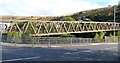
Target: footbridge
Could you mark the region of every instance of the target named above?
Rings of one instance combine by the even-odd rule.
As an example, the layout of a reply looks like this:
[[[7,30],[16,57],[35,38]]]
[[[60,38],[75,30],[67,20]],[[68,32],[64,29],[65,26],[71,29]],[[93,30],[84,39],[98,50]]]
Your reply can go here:
[[[32,20],[0,20],[0,24],[6,24],[7,26],[5,27],[8,27],[4,29],[7,30],[4,32],[18,32],[29,33],[33,35],[33,36],[37,36],[50,35],[62,34],[75,33],[85,33],[92,32],[107,31],[120,30],[120,23],[108,22],[87,22],[71,21],[48,21]]]

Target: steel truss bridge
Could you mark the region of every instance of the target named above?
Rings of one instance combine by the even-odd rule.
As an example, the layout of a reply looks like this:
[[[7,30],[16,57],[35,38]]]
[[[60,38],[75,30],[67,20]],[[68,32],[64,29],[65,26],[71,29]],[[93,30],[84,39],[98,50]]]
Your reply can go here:
[[[72,21],[47,21],[31,20],[1,20],[0,23],[4,24],[5,23],[9,23],[10,25],[7,29],[6,27],[6,32],[25,32],[23,33],[29,32],[29,33],[33,35],[31,36],[36,36],[51,35],[63,34],[74,33],[85,33],[92,32],[107,31],[120,30],[120,23],[108,22],[88,22]]]

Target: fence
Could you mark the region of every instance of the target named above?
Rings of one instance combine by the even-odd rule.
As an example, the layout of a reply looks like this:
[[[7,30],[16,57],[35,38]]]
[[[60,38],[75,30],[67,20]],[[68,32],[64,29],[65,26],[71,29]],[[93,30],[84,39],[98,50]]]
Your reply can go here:
[[[77,38],[73,37],[75,38],[71,37],[30,37],[26,36],[28,37],[24,36],[21,37],[17,36],[12,37],[8,36],[10,37],[4,36],[2,36],[2,41],[3,43],[7,43],[22,44],[33,44],[33,45],[37,44],[38,46],[38,44],[47,45],[71,45],[69,44],[74,45],[78,44],[76,45],[81,44],[85,44],[96,43],[100,43],[113,42],[110,40],[115,40],[113,39],[109,40],[111,39],[106,38],[108,39],[100,39],[86,38]],[[116,43],[117,42],[119,42],[120,38],[115,38]]]
[[[120,37],[115,38],[113,37],[106,37],[105,40],[107,42],[115,42],[113,41],[117,42],[120,42]]]

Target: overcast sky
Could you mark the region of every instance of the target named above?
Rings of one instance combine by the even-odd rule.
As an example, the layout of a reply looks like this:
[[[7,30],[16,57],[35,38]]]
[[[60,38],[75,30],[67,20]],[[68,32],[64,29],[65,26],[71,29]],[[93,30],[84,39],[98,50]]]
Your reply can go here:
[[[98,8],[105,7],[109,5],[113,5],[118,4],[118,0],[0,0],[0,15],[10,15],[25,16],[52,16],[61,15],[65,15],[71,13],[73,13],[85,10],[93,9]]]

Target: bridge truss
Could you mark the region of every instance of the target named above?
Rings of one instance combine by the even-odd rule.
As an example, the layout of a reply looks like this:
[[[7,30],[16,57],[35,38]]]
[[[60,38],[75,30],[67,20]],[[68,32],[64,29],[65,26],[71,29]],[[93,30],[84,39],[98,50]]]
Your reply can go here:
[[[26,33],[28,32],[34,36],[38,36],[49,35],[64,34],[71,33],[83,33],[92,32],[107,31],[120,30],[120,23],[108,22],[87,22],[71,21],[44,21],[34,20],[36,21],[30,20],[10,20],[12,21],[8,20],[3,20],[5,21],[0,21],[0,22],[5,23],[9,23],[11,24],[9,28],[7,28],[7,32],[22,32]]]

